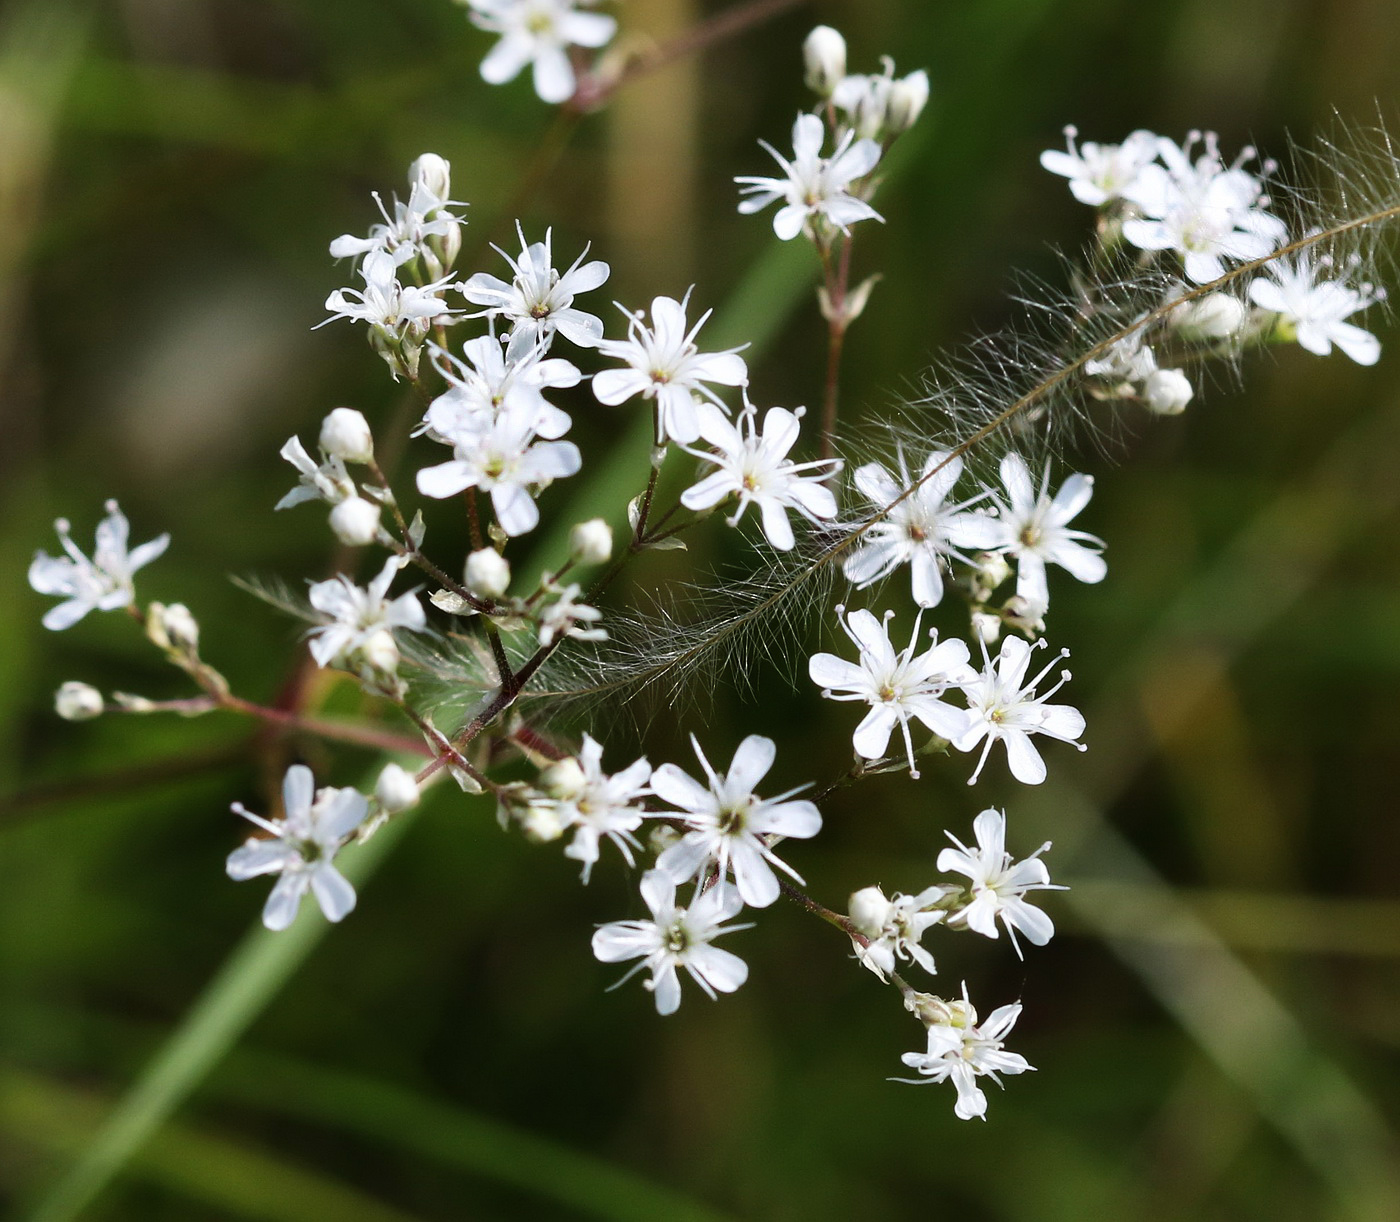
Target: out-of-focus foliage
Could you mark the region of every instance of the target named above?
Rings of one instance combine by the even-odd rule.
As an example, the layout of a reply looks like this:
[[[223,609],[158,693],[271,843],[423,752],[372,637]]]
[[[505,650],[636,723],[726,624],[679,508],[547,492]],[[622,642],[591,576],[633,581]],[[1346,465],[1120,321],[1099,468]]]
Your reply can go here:
[[[0,18],[0,516],[0,780],[0,1119],[0,1190],[25,1216],[103,1132],[112,1174],[83,1215],[92,1219],[827,1218],[1394,1218],[1400,1211],[1393,1131],[1400,1102],[1400,898],[1396,894],[1400,641],[1400,350],[1369,370],[1291,350],[1253,362],[1178,419],[1135,428],[1113,453],[1072,456],[1100,479],[1086,526],[1109,541],[1107,583],[1056,588],[1054,642],[1071,645],[1090,752],[1058,757],[1044,792],[1029,793],[997,769],[970,795],[957,768],[874,780],[829,802],[824,834],[791,857],[829,904],[871,881],[912,890],[929,881],[944,826],[964,830],[986,800],[1006,805],[1021,849],[1054,838],[1051,869],[1076,889],[1046,902],[1062,935],[1022,963],[949,938],[938,946],[942,987],[1027,1005],[1015,1044],[1039,1070],[993,1098],[987,1126],[957,1122],[947,1093],[885,1082],[921,1032],[828,928],[780,905],[744,947],[753,975],[740,994],[659,1021],[643,992],[603,993],[615,974],[588,954],[591,924],[631,912],[631,879],[602,868],[586,891],[559,852],[500,834],[487,803],[440,791],[378,856],[352,920],[244,941],[261,897],[224,880],[223,857],[241,835],[227,803],[261,795],[294,757],[344,785],[365,780],[369,755],[253,734],[233,718],[56,720],[50,694],[66,678],[163,697],[187,693],[122,616],[94,616],[63,635],[44,633],[22,570],[63,514],[84,534],[116,495],[142,539],[169,528],[171,552],[142,577],[142,596],[187,602],[205,626],[206,654],[251,696],[271,699],[286,680],[298,629],[227,581],[230,574],[322,577],[328,540],[322,514],[270,511],[291,480],[276,447],[343,402],[385,427],[409,408],[350,326],[310,331],[341,274],[325,253],[330,238],[367,227],[370,189],[391,190],[424,149],[452,160],[455,193],[471,202],[463,270],[489,268],[550,117],[525,84],[491,90],[476,75],[487,40],[446,0],[13,0]],[[863,0],[815,5],[631,87],[584,125],[529,199],[523,221],[570,253],[589,241],[616,269],[610,295],[630,303],[686,288],[775,340],[752,369],[759,403],[815,402],[823,359],[818,313],[735,296],[756,265],[795,285],[764,221],[738,217],[731,177],[764,166],[756,137],[781,143],[803,95],[798,44],[816,19],[845,29],[857,69],[884,52],[931,73],[934,95],[912,154],[857,257],[886,276],[848,342],[845,401],[855,419],[884,411],[936,350],[1003,318],[1011,270],[1058,276],[1050,246],[1077,247],[1089,217],[1035,161],[1071,121],[1090,139],[1205,126],[1276,155],[1332,118],[1365,123],[1400,87],[1400,13],[1385,0]],[[846,758],[850,720],[768,669],[745,698],[718,691],[700,713],[721,757],[747,732],[772,734],[789,769]],[[691,0],[630,0],[619,12],[629,28],[663,36],[722,6]],[[597,468],[627,418],[578,394],[579,442]],[[642,572],[643,585],[744,550],[712,536]],[[651,720],[643,744],[653,760],[684,758],[681,708]],[[608,734],[610,760],[641,742],[621,720]],[[125,1094],[126,1135],[128,1142],[102,1123]],[[360,697],[339,689],[325,699],[347,713]]]

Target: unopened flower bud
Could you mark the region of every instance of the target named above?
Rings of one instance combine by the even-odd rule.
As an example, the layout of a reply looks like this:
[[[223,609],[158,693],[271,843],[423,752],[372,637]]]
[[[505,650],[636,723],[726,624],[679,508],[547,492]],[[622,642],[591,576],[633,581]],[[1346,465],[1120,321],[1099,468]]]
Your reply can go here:
[[[493,548],[485,548],[469,553],[465,567],[464,584],[471,593],[479,597],[493,599],[503,597],[509,586],[511,576],[509,563]]]
[[[593,565],[604,563],[611,557],[613,540],[611,527],[600,517],[573,526],[570,536],[570,556],[580,564]]]
[[[527,805],[517,815],[517,821],[527,839],[535,843],[542,843],[558,839],[566,829],[567,825],[564,818],[554,806],[535,802]]]
[[[860,932],[872,937],[879,936],[883,930],[890,910],[890,903],[879,886],[870,886],[853,893],[849,899],[849,915],[853,924]]]
[[[1173,415],[1181,413],[1193,397],[1194,391],[1191,383],[1184,373],[1175,369],[1159,369],[1152,373],[1143,384],[1142,397],[1148,409],[1159,415]]]
[[[88,684],[78,681],[69,681],[62,684],[55,694],[55,710],[60,718],[70,721],[80,721],[95,718],[104,711],[105,703],[100,691]]]
[[[550,798],[565,800],[575,797],[582,792],[586,780],[584,772],[577,760],[573,758],[566,758],[551,765],[542,772],[538,779],[538,788]]]
[[[648,848],[657,856],[676,843],[682,838],[682,833],[677,829],[669,824],[663,823],[657,823],[651,829],[647,837]]]
[[[836,86],[846,76],[847,48],[845,38],[831,26],[819,25],[810,32],[803,45],[806,84],[821,97],[828,97]]]
[[[1011,568],[1003,553],[983,551],[976,554],[973,558],[975,566],[973,581],[984,599],[1004,583],[1011,574]]]
[[[450,163],[437,154],[425,153],[416,159],[411,165],[409,171],[409,180],[411,184],[421,183],[424,189],[441,201],[446,201],[450,194]]]
[[[372,669],[387,675],[393,675],[397,670],[401,656],[393,635],[389,631],[382,629],[373,633],[360,649],[364,662]]]
[[[888,96],[886,111],[886,125],[889,136],[897,135],[909,129],[917,121],[928,101],[930,89],[927,73],[923,70],[919,70],[893,83]]]
[[[972,612],[971,619],[971,625],[974,635],[985,644],[990,646],[996,643],[1000,636],[1002,628],[1002,621],[999,615],[983,611]]]
[[[408,809],[417,804],[419,797],[419,789],[413,775],[398,764],[390,763],[383,768],[376,784],[375,796],[384,812],[395,813]]]
[[[1186,340],[1214,340],[1226,338],[1235,334],[1240,330],[1246,320],[1246,308],[1238,299],[1228,293],[1214,292],[1195,301],[1184,303],[1171,311],[1171,323]]]
[[[340,407],[331,411],[323,420],[319,438],[320,449],[329,457],[337,457],[347,462],[368,463],[373,459],[374,450],[372,433],[369,425],[363,414],[352,408]]]
[[[377,537],[380,519],[380,507],[359,496],[352,496],[342,501],[333,508],[330,514],[330,525],[337,538],[349,546],[362,546],[373,542]]]
[[[160,627],[169,643],[174,647],[191,651],[197,649],[199,638],[199,626],[192,614],[185,605],[177,603],[161,607],[159,614]]]

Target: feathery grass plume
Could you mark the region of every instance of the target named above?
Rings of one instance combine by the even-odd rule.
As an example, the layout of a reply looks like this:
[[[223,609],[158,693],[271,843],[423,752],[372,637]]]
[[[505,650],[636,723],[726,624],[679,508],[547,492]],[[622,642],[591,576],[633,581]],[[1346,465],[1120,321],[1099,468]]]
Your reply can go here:
[[[1121,425],[1118,410],[1096,384],[1104,380],[1095,370],[1122,344],[1175,344],[1180,363],[1228,365],[1243,353],[1243,340],[1225,337],[1183,352],[1171,333],[1181,310],[1218,293],[1245,305],[1250,283],[1277,262],[1305,252],[1351,270],[1353,280],[1373,279],[1376,263],[1394,258],[1381,241],[1385,229],[1400,217],[1400,159],[1383,124],[1322,139],[1314,149],[1292,151],[1291,163],[1315,178],[1311,188],[1274,188],[1274,205],[1282,205],[1292,237],[1266,256],[1238,263],[1213,281],[1189,285],[1135,250],[1100,256],[1074,277],[1068,292],[1026,283],[1014,296],[1022,318],[1003,331],[978,337],[934,366],[923,378],[922,393],[906,402],[895,423],[863,444],[874,455],[902,448],[913,458],[938,448],[986,472],[1013,445],[1035,466],[1072,438],[1104,438]],[[652,614],[610,619],[614,640],[589,656],[550,664],[528,696],[532,704],[621,699],[652,688],[673,699],[694,679],[724,673],[743,684],[751,671],[754,650],[785,656],[825,599],[842,563],[867,532],[941,470],[941,465],[909,483],[892,501],[840,531],[807,532],[803,545],[741,581],[684,587]],[[699,614],[681,619],[677,605],[699,606]]]

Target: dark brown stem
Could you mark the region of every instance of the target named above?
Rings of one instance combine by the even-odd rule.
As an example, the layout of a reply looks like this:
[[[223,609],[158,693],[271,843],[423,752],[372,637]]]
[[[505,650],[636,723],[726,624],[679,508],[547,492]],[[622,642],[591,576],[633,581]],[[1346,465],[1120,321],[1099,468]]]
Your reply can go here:
[[[833,269],[829,247],[824,256],[829,317],[828,322],[828,356],[824,388],[820,451],[819,458],[830,461],[834,454],[838,407],[840,370],[848,321],[845,316],[849,279],[852,242],[848,235],[841,240],[840,254]]]
[[[468,515],[469,529],[473,550],[482,550],[485,546],[483,533],[481,528],[476,491],[474,486],[465,490],[464,494]]]

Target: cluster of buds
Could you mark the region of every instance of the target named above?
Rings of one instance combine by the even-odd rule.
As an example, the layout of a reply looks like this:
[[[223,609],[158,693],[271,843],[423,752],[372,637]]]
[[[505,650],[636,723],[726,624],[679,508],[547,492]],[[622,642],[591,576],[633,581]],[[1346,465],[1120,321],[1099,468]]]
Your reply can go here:
[[[847,74],[847,43],[838,31],[828,26],[818,26],[811,31],[804,43],[805,80],[809,87],[841,115],[840,130],[853,132],[858,139],[871,139],[887,144],[914,125],[926,106],[929,96],[929,79],[923,69],[895,78],[895,64],[889,56],[882,57],[882,72],[877,75]]]

